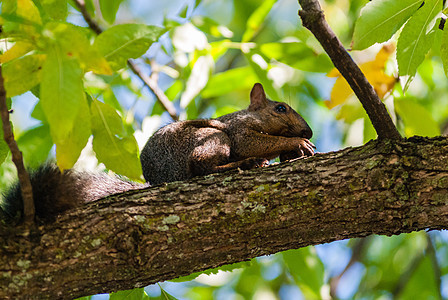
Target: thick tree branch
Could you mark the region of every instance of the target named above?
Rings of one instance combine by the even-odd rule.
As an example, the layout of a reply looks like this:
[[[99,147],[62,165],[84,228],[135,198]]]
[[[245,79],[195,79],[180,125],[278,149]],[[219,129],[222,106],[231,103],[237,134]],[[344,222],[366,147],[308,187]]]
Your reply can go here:
[[[176,182],[108,197],[63,215],[54,223],[40,227],[41,233],[32,236],[28,239],[14,235],[14,229],[0,228],[0,284],[0,298],[14,297],[69,298],[138,287],[211,268],[285,250],[350,238],[379,234],[390,235],[419,230],[448,228],[448,139],[440,137],[431,139],[418,138],[402,141],[373,141],[361,147],[351,148],[265,168],[198,177],[186,182]]]
[[[386,109],[373,88],[357,65],[352,59],[326,21],[320,6],[318,0],[298,0],[302,8],[299,12],[304,27],[310,30],[322,46],[329,56],[335,66],[346,80],[362,104],[370,119],[377,133],[379,138],[400,139],[401,137]]]
[[[138,66],[132,61],[128,59],[127,63],[132,72],[139,77],[146,86],[152,91],[155,96],[157,100],[162,106],[169,114],[173,120],[178,120],[178,116],[175,108],[173,104],[158,85],[156,81],[142,72]],[[96,34],[100,34],[103,31],[97,22],[91,17],[86,8],[84,0],[73,0],[76,5],[80,11],[84,19],[89,26]]]
[[[34,223],[34,216],[35,212],[32,189],[29,175],[24,166],[22,153],[18,147],[17,142],[15,141],[13,132],[10,124],[9,111],[6,101],[6,91],[4,86],[4,82],[2,74],[2,67],[0,63],[0,110],[3,132],[3,136],[11,152],[12,160],[16,167],[23,200],[24,214],[24,224],[28,227]]]

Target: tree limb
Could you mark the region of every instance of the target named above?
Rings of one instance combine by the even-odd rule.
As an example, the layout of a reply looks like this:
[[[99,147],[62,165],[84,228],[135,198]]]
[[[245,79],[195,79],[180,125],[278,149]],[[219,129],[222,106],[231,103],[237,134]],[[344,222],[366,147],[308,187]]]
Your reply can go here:
[[[352,59],[326,21],[320,6],[318,0],[298,0],[302,8],[299,12],[304,27],[310,30],[322,46],[329,56],[335,66],[346,80],[362,104],[370,119],[377,133],[379,138],[400,139],[401,137],[386,109],[373,88],[357,65]]]
[[[139,77],[146,86],[152,91],[155,96],[157,100],[162,106],[169,114],[173,120],[178,120],[178,116],[175,108],[173,104],[154,80],[142,72],[138,66],[134,62],[129,59],[127,63],[132,72]],[[76,5],[80,11],[84,19],[91,29],[97,34],[104,32],[99,25],[89,14],[86,8],[84,0],[73,0]]]
[[[0,228],[0,287],[0,298],[32,297],[37,295],[41,298],[75,298],[80,296],[140,287],[211,268],[285,250],[374,234],[391,235],[418,230],[448,229],[448,139],[440,137],[431,139],[419,138],[392,142],[387,140],[373,141],[363,146],[325,154],[265,168],[198,177],[188,181],[171,183],[116,195],[94,202],[59,217],[56,222],[39,227],[40,232],[27,238],[14,235],[15,229]]]
[[[32,189],[29,175],[24,166],[22,153],[18,147],[17,142],[15,141],[13,132],[10,124],[9,111],[6,101],[6,91],[4,85],[4,80],[2,74],[2,67],[0,63],[0,110],[4,139],[10,149],[13,161],[16,167],[23,200],[24,214],[24,222],[27,228],[33,224],[34,224],[34,218],[35,212]]]

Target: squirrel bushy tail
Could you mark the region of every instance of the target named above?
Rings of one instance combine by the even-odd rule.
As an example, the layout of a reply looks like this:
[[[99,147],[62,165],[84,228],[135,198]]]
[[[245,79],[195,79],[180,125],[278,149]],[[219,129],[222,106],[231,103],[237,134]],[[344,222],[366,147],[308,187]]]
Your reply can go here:
[[[104,197],[108,195],[125,191],[144,187],[144,185],[127,181],[102,173],[93,173],[71,169],[61,172],[55,163],[47,163],[34,170],[30,170],[30,180],[32,185],[35,208],[35,214],[37,219],[43,222],[50,222],[54,220],[58,214],[64,211]],[[3,219],[6,224],[16,224],[21,221],[23,212],[23,202],[20,187],[18,181],[3,195],[3,199],[0,203],[0,219]]]

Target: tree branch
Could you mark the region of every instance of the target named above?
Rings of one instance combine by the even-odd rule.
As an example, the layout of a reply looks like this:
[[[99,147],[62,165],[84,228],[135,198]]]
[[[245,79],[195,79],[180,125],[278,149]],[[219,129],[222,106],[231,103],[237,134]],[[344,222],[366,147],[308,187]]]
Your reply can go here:
[[[386,109],[373,88],[357,65],[350,56],[335,34],[331,29],[325,19],[324,14],[319,4],[318,0],[298,0],[302,8],[299,12],[304,27],[310,30],[322,46],[329,56],[335,66],[346,80],[362,104],[370,119],[377,133],[379,138],[400,139],[401,137]]]
[[[136,64],[130,60],[128,60],[127,63],[132,72],[139,77],[146,86],[152,91],[155,96],[157,100],[162,106],[169,114],[173,120],[178,120],[178,116],[175,108],[173,104],[154,80],[142,72]],[[86,8],[84,0],[73,0],[76,5],[80,11],[84,19],[89,26],[96,34],[100,34],[103,31],[99,25],[89,14]]]
[[[392,142],[387,140],[373,141],[361,147],[323,154],[289,163],[241,172],[237,171],[200,177],[184,182],[176,182],[111,196],[66,213],[53,223],[40,227],[41,232],[28,239],[14,235],[14,229],[0,228],[0,284],[0,298],[24,298],[37,295],[49,298],[75,298],[80,296],[133,288],[211,268],[285,250],[350,238],[363,237],[373,234],[391,235],[418,230],[448,228],[448,167],[448,139],[440,137],[431,139],[419,138]]]
[[[103,31],[97,22],[93,20],[93,19],[88,12],[84,0],[73,0],[76,6],[77,6],[81,13],[84,19],[88,25],[91,29],[93,31],[98,35]]]
[[[175,108],[173,104],[165,94],[159,87],[156,81],[152,78],[141,71],[139,67],[130,60],[128,60],[127,63],[129,67],[133,72],[135,74],[140,78],[149,89],[153,92],[157,99],[169,114],[173,120],[178,120],[178,116]]]
[[[24,223],[27,228],[33,224],[34,224],[34,216],[35,212],[32,189],[29,175],[24,166],[22,153],[18,147],[17,142],[15,141],[13,132],[10,123],[9,115],[10,113],[7,106],[6,99],[6,91],[4,85],[4,80],[2,74],[2,67],[0,63],[0,112],[2,121],[3,133],[4,139],[10,149],[13,161],[16,167],[23,200],[24,214]]]

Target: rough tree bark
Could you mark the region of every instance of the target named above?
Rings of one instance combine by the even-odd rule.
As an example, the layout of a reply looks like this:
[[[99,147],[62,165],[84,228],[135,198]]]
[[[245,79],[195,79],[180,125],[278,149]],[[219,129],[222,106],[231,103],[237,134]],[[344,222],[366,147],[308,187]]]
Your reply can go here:
[[[226,264],[233,263],[284,250],[374,234],[390,235],[419,230],[448,228],[448,138],[414,138],[403,141],[373,141],[361,147],[347,149],[270,167],[241,172],[209,175],[184,182],[177,182],[112,196],[95,202],[61,216],[55,223],[42,226],[28,237],[21,236],[14,229],[0,228],[0,298],[69,298],[138,287]]]

